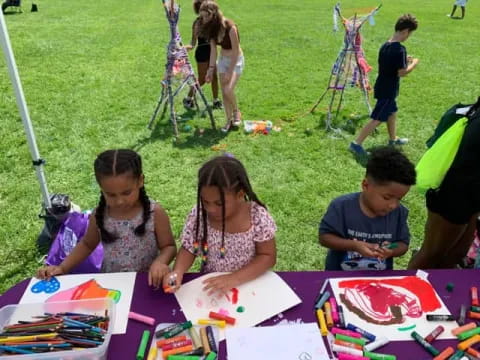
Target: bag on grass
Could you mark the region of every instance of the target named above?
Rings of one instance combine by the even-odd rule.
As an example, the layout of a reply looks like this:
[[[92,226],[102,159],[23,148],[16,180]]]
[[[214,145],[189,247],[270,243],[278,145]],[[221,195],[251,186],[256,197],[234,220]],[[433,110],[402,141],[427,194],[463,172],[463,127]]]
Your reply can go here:
[[[457,121],[446,130],[424,154],[416,166],[417,178],[417,188],[424,193],[430,188],[435,189],[439,187],[452,163],[458,150],[468,119],[465,117]]]
[[[71,212],[63,221],[48,253],[46,260],[46,265],[60,265],[63,260],[68,256],[76,245],[85,234],[88,226],[89,219],[89,215],[87,214],[76,212]],[[89,256],[89,257],[76,267],[69,273],[96,273],[100,271],[103,259],[103,246],[101,242],[97,247]]]

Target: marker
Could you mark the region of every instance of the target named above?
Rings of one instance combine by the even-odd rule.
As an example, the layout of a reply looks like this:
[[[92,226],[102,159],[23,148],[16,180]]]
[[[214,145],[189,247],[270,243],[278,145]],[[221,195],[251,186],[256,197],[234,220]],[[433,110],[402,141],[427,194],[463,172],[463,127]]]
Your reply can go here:
[[[22,354],[35,354],[35,352],[27,350],[17,348],[9,346],[6,346],[0,345],[0,350],[5,350],[13,353]],[[2,352],[3,354],[3,351]]]
[[[187,337],[182,335],[183,336],[178,336],[167,339],[162,339],[157,341],[156,343],[157,347],[161,347],[167,344],[175,343],[176,342],[183,341],[187,340]]]
[[[370,359],[375,360],[396,360],[396,356],[395,355],[387,354],[374,353],[372,352],[364,351],[364,356]]]
[[[328,331],[324,314],[323,310],[320,308],[316,310],[317,319],[319,324],[320,330],[322,336],[327,336],[328,332]]]
[[[455,328],[451,330],[452,335],[457,335],[468,330],[470,330],[476,328],[476,324],[477,323],[471,322],[465,325]]]
[[[190,351],[194,348],[193,347],[192,345],[188,345],[186,346],[169,350],[162,352],[162,355],[163,359],[167,359],[167,358],[169,355],[182,354],[186,352]]]
[[[355,338],[340,334],[336,334],[335,337],[335,339],[337,339],[345,341],[352,343],[359,344],[359,345],[364,346],[366,343],[366,339],[362,338]]]
[[[338,324],[340,327],[345,327],[345,320],[344,316],[343,307],[339,305],[338,305],[337,309],[338,311],[338,315],[339,319]]]
[[[187,321],[183,323],[181,323],[176,325],[176,327],[163,334],[163,337],[168,338],[174,337],[174,336],[191,327],[192,327],[192,325],[191,321]]]
[[[332,295],[329,300],[331,306],[332,316],[333,321],[335,324],[339,322],[338,307],[335,299]]]
[[[152,326],[155,322],[155,320],[154,318],[143,315],[130,311],[128,317],[130,319],[137,320],[137,321],[145,323]]]
[[[460,325],[464,325],[465,324],[466,312],[466,306],[463,304],[462,304],[460,309],[460,313],[459,317],[458,322]]]
[[[169,355],[167,356],[167,360],[200,360],[201,358],[201,356],[196,356],[184,355],[187,353],[184,353],[180,355]]]
[[[158,347],[154,346],[152,347],[151,347],[149,352],[148,355],[147,360],[156,360],[158,351]]]
[[[460,342],[457,346],[458,349],[464,351],[468,348],[477,343],[480,342],[480,335],[477,334],[472,337],[467,339],[464,341]]]
[[[454,315],[445,315],[427,314],[426,317],[427,321],[453,321],[455,320],[453,316]]]
[[[338,353],[337,355],[337,359],[340,360],[369,360],[367,357],[354,355],[343,353]]]
[[[450,346],[446,348],[445,348],[440,354],[433,358],[433,360],[447,360],[453,353],[454,355],[455,350]]]
[[[329,301],[326,301],[324,305],[325,311],[325,315],[327,327],[328,329],[332,328],[334,323],[333,322],[331,307],[331,305]]]
[[[340,353],[338,352],[342,353],[351,354],[349,355],[363,356],[363,354],[362,350],[355,349],[347,347],[341,346],[334,344],[332,344],[332,350],[335,352]]]
[[[480,313],[470,311],[469,313],[468,311],[468,317],[471,318],[476,319],[480,319]]]
[[[199,348],[186,352],[182,353],[182,356],[190,356],[192,357],[199,356],[200,359],[204,354],[204,350],[203,347],[199,347]],[[187,358],[190,359],[190,358],[191,357]]]
[[[161,347],[162,349],[162,351],[166,351],[171,350],[177,348],[186,347],[184,346],[192,345],[192,343],[191,339],[187,339],[187,340],[180,341],[171,343],[170,344],[166,344]]]
[[[335,335],[336,334],[340,334],[348,336],[355,338],[359,338],[363,337],[358,333],[350,330],[346,330],[335,327],[334,326],[331,330],[331,333]]]
[[[161,336],[162,338],[164,334],[169,331],[176,328],[178,324],[173,324],[166,327],[155,332],[155,337],[160,338]]]
[[[447,360],[459,360],[464,356],[464,352],[460,350],[458,350]]]
[[[480,334],[480,327],[473,328],[475,329],[465,331],[456,335],[458,339],[462,341],[467,339],[475,335]]]
[[[211,350],[209,344],[207,335],[205,326],[204,328],[203,326],[201,329],[200,327],[200,337],[202,342],[203,348],[203,352],[206,356]]]
[[[217,358],[217,354],[216,353],[212,351],[213,352],[211,352],[206,356],[205,360],[215,360]]]
[[[335,339],[334,343],[338,345],[352,348],[360,350],[363,350],[363,346],[362,346],[358,344],[353,343],[338,339]]]
[[[211,326],[206,326],[206,332],[208,343],[209,343],[210,351],[216,354],[218,351],[214,335],[213,330]]]
[[[376,337],[376,336],[350,323],[348,325],[347,323],[346,329],[357,332],[370,341],[375,341]]]
[[[235,325],[236,319],[232,317],[230,317],[226,315],[211,311],[209,314],[209,318],[217,320],[224,320],[227,324],[234,325]]]
[[[370,352],[375,350],[389,343],[389,339],[385,337],[380,337],[375,340],[375,341],[368,344],[364,346],[364,351],[366,351]]]
[[[434,356],[436,356],[440,354],[440,351],[438,350],[429,343],[422,338],[417,332],[413,331],[411,333],[411,337],[418,343],[426,350],[431,354]]]
[[[218,320],[202,319],[198,319],[197,324],[202,325],[213,325],[218,327],[223,328],[226,326],[226,321],[224,320]]]
[[[469,348],[465,351],[470,355],[471,355],[476,358],[480,358],[480,351],[478,351],[472,348]]]
[[[202,347],[202,344],[199,336],[195,328],[193,327],[192,327],[188,329],[189,333],[190,336],[193,342],[194,348],[197,349]],[[202,355],[203,353],[203,348],[202,350]]]
[[[320,296],[319,297],[317,301],[316,299],[315,305],[315,309],[319,309],[322,308],[325,303],[329,298],[331,295],[329,291],[327,290]]]
[[[142,335],[139,347],[136,355],[136,359],[139,360],[143,360],[144,358],[146,349],[150,335],[150,331],[146,330],[145,330]]]
[[[443,326],[439,325],[430,333],[425,337],[425,340],[429,343],[431,343],[445,330]]]
[[[470,292],[471,290],[471,305],[475,306],[479,306],[480,304],[478,298],[478,291],[476,287],[471,287]]]

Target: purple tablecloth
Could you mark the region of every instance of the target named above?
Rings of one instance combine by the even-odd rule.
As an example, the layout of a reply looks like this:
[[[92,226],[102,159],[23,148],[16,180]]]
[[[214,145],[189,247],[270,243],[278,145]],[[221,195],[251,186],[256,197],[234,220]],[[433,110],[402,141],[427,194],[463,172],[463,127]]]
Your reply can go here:
[[[313,309],[315,299],[325,279],[332,278],[357,276],[397,276],[412,275],[416,272],[408,271],[354,272],[282,272],[278,273],[292,288],[302,300],[301,304],[283,313],[283,318],[291,321],[316,322],[316,318]],[[147,275],[139,272],[135,284],[131,310],[155,318],[157,323],[181,322],[185,319],[174,296],[165,294],[161,291],[154,291],[147,286]],[[469,290],[471,286],[480,286],[479,276],[480,270],[429,270],[429,279],[452,314],[458,315],[461,304],[470,304]],[[112,336],[107,357],[113,360],[134,359],[143,330],[148,329],[153,331],[154,328],[135,321],[129,321],[126,334]],[[433,359],[426,351],[413,341],[395,341],[382,348],[379,352],[397,355],[398,360],[416,360]],[[0,308],[8,304],[18,303],[28,283],[28,279],[11,288],[0,297]],[[449,345],[456,347],[457,342],[453,340],[437,340],[434,344],[437,349],[442,350]],[[226,359],[225,340],[220,345],[219,360]],[[279,318],[275,316],[260,325],[272,325],[278,322]],[[448,282],[454,283],[454,290],[450,293],[445,289]],[[188,281],[198,276],[198,274],[187,274],[183,280]]]

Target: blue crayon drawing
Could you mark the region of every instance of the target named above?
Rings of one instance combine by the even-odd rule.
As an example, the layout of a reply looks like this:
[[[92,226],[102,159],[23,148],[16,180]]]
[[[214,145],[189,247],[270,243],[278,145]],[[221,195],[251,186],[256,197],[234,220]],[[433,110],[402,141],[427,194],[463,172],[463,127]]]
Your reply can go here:
[[[55,277],[51,277],[50,280],[40,280],[40,281],[33,285],[31,289],[32,293],[36,293],[46,292],[44,293],[50,294],[55,292],[60,289],[60,284],[57,278]]]

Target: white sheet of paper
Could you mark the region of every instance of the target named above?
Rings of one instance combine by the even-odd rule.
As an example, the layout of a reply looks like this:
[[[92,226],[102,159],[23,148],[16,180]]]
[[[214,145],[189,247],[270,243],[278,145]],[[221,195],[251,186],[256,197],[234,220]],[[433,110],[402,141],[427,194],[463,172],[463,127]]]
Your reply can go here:
[[[301,300],[282,278],[280,278],[276,273],[269,271],[256,279],[241,285],[237,289],[237,300],[235,300],[235,291],[232,289],[228,296],[223,296],[219,298],[215,295],[209,296],[202,290],[205,285],[201,283],[209,277],[221,275],[224,273],[210,273],[195,279],[183,285],[175,294],[177,300],[186,318],[196,324],[199,319],[209,319],[209,311],[223,313],[236,319],[235,327],[252,327],[273,316],[302,302]],[[225,339],[225,332],[220,330],[220,340]],[[243,307],[244,311],[239,313],[239,307]]]
[[[410,332],[415,331],[424,337],[439,325],[443,326],[445,330],[437,339],[452,339],[456,337],[451,334],[451,330],[459,326],[456,321],[427,321],[425,312],[419,317],[413,317],[405,316],[406,308],[402,307],[402,313],[406,319],[404,323],[400,324],[376,324],[367,321],[361,318],[355,313],[350,311],[342,302],[340,295],[344,291],[339,286],[339,282],[351,280],[368,280],[372,281],[390,279],[400,279],[405,277],[395,277],[371,277],[357,278],[359,277],[330,279],[330,283],[336,299],[337,303],[342,306],[346,323],[350,323],[377,336],[384,336],[392,341],[411,340]],[[418,297],[413,293],[403,287],[386,285],[395,291],[399,294],[408,296],[411,302],[419,303]],[[440,308],[432,312],[428,312],[428,314],[436,314],[449,315],[450,312],[442,300],[434,290],[436,296],[441,306]],[[368,297],[357,292],[355,300],[362,303],[368,309]],[[398,330],[411,327],[414,327],[405,331]],[[362,312],[367,314],[370,310]],[[428,280],[422,279],[428,283]]]
[[[30,303],[41,303],[46,302],[49,298],[58,294],[63,291],[70,289],[93,279],[102,287],[106,289],[118,290],[121,294],[118,303],[116,303],[116,311],[113,334],[124,334],[126,330],[133,292],[134,285],[136,276],[136,272],[123,272],[119,273],[84,274],[64,275],[56,277],[60,283],[60,287],[58,291],[48,294],[44,292],[34,294],[31,290],[34,285],[41,280],[32,277],[19,303],[21,304]]]
[[[296,325],[285,325],[249,328],[234,328],[226,330],[226,341],[228,360],[242,360],[246,359],[253,360],[273,359],[278,360],[330,360],[329,356],[316,322]]]

